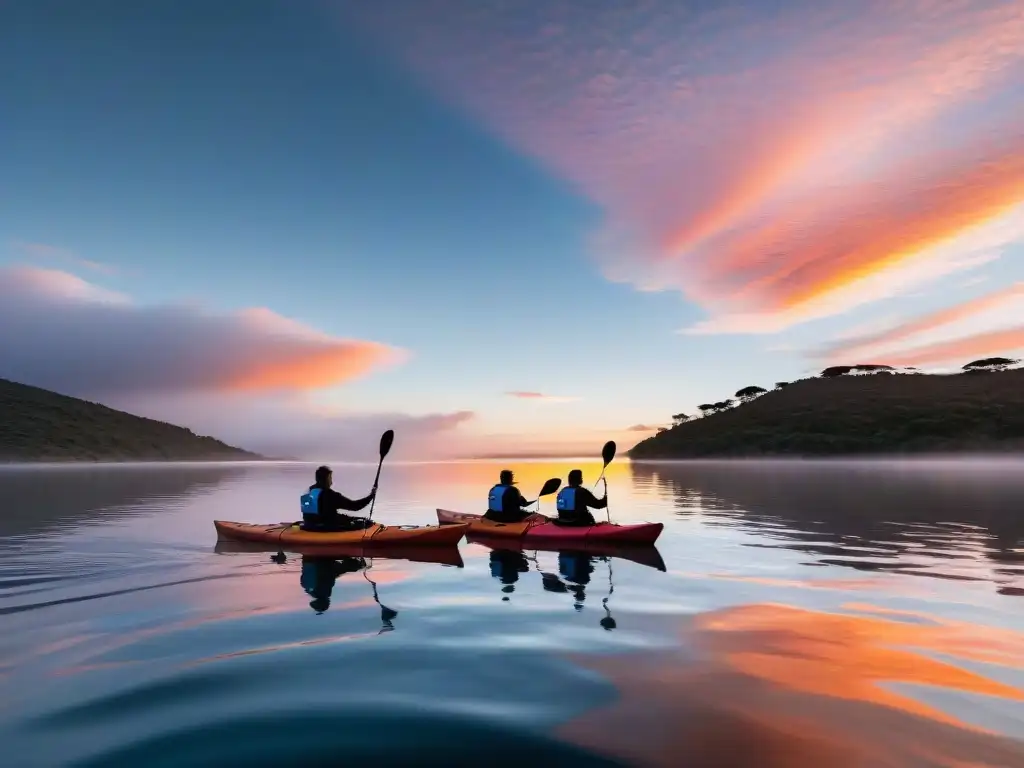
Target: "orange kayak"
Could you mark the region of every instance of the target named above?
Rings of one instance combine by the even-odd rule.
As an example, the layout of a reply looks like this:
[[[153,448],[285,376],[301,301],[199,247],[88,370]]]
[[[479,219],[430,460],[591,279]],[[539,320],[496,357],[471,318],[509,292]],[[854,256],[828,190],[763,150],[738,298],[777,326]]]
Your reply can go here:
[[[481,515],[436,509],[438,521],[442,526],[469,524],[469,535],[493,538],[521,538],[531,542],[543,540],[571,545],[585,541],[640,545],[649,545],[655,542],[664,528],[663,523],[646,523],[622,525],[604,522],[589,526],[572,527],[555,525],[550,518],[535,513],[520,523],[499,523],[488,520]]]
[[[278,546],[326,548],[342,545],[357,545],[364,548],[374,548],[398,545],[405,547],[418,546],[440,546],[457,544],[468,531],[469,525],[438,526],[388,526],[374,523],[366,529],[340,532],[314,532],[302,530],[296,523],[252,524],[216,520],[214,524],[220,538],[233,540],[274,544]]]

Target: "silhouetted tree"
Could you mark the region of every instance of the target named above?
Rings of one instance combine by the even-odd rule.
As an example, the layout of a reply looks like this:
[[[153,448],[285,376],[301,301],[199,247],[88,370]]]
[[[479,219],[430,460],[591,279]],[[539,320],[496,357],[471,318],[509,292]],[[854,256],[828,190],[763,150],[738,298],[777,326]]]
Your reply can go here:
[[[889,373],[894,370],[891,366],[879,364],[859,364],[851,367],[853,371],[869,373]]]
[[[781,389],[789,385],[789,382],[781,381],[780,382],[776,382],[774,386],[775,389]]]
[[[668,431],[668,428],[664,427],[658,427],[657,429],[657,433],[662,433]]]
[[[765,393],[765,389],[758,386],[748,386],[737,391],[734,396],[745,401],[753,399],[758,396]]]
[[[721,401],[714,404],[713,405],[715,412],[726,410],[730,408],[734,405],[734,401],[731,399],[726,399],[728,400]]]
[[[820,375],[823,377],[835,377],[847,374],[853,369],[853,366],[832,366],[834,367],[829,367],[823,370]]]
[[[702,404],[697,407],[702,413],[704,415],[708,415],[716,410],[715,404]]]
[[[1019,360],[1001,357],[993,357],[973,361],[963,366],[962,370],[966,371],[985,370],[994,371],[999,370],[1003,370],[1011,365],[1018,364]]]
[[[690,416],[684,413],[679,413],[672,416],[673,422],[676,424],[680,424],[690,420]]]

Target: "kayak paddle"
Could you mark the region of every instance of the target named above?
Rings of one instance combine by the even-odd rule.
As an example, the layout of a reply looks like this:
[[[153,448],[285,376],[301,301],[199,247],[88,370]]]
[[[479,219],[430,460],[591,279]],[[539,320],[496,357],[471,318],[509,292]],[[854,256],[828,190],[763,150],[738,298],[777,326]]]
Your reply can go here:
[[[608,466],[614,458],[617,447],[615,441],[610,440],[603,445],[602,456],[604,465],[600,474],[598,481],[604,480],[605,488],[605,497],[607,497],[607,482],[605,478],[605,472]],[[608,522],[610,522],[610,512],[606,505],[606,514]],[[596,489],[597,482],[595,484]]]
[[[557,478],[550,478],[546,481],[538,495],[538,498],[530,502],[529,505],[539,502],[540,498],[555,493],[560,487],[561,483],[561,479],[556,477]]]
[[[391,449],[394,439],[394,430],[388,429],[382,435],[380,439],[379,450],[379,462],[373,487],[376,491],[378,484],[383,461]],[[371,521],[376,497],[375,495],[371,502],[370,512],[367,519]]]

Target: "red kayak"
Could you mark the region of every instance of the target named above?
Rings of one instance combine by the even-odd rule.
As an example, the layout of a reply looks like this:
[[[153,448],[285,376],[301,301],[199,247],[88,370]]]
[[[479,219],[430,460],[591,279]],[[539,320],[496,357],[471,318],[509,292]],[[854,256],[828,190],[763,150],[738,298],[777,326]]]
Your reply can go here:
[[[469,535],[491,538],[510,538],[571,544],[584,541],[593,542],[600,541],[639,545],[654,544],[664,528],[664,523],[645,523],[625,525],[604,522],[589,526],[561,526],[553,524],[549,518],[536,514],[519,523],[497,523],[486,519],[481,515],[436,509],[438,521],[442,526],[461,524],[469,524]]]

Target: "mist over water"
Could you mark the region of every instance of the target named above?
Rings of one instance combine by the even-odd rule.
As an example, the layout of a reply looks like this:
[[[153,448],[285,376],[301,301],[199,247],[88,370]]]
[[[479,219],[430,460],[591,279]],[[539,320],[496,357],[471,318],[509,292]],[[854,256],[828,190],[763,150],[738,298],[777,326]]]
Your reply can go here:
[[[454,560],[317,561],[216,543],[213,519],[268,523],[292,519],[315,465],[287,463],[0,468],[0,735],[19,766],[104,765],[336,764],[365,758],[384,765],[475,765],[529,760],[532,765],[677,765],[680,753],[693,765],[1024,765],[1024,601],[1024,461],[982,458],[963,460],[614,463],[608,469],[610,516],[621,523],[655,519],[667,524],[654,555],[595,557],[571,551],[497,551],[464,542]],[[592,484],[601,470],[594,462],[385,463],[374,518],[393,524],[432,524],[437,507],[478,513],[499,469],[511,465],[527,498],[546,480],[579,465]],[[375,466],[335,464],[335,485],[352,496],[365,494]]]

